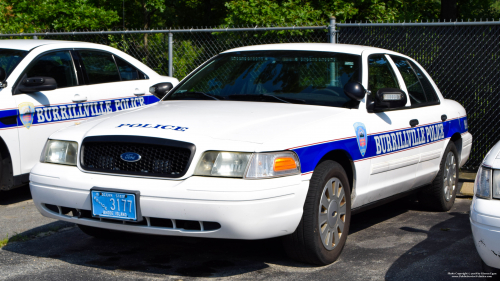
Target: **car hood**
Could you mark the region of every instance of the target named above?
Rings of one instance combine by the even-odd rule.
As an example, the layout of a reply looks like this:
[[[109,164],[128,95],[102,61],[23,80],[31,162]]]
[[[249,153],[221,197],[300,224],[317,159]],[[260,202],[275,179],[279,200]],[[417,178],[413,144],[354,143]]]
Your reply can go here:
[[[200,137],[207,138],[260,144],[273,139],[288,138],[296,132],[304,133],[309,124],[349,110],[350,109],[282,103],[245,102],[237,101],[193,101],[176,101],[160,102],[155,105],[92,119],[81,126],[75,126],[73,130],[85,131],[84,136],[121,135],[135,135],[155,137],[192,142],[196,142]]]

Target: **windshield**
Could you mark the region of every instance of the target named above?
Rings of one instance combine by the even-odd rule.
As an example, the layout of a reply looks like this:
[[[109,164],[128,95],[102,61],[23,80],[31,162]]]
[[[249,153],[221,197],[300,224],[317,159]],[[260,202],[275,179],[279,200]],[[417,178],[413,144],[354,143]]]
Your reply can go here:
[[[1,67],[5,70],[7,79],[9,76],[22,59],[25,57],[28,52],[28,51],[17,50],[9,49],[0,49],[0,67]]]
[[[361,56],[339,53],[304,51],[251,51],[222,54],[210,61],[193,75],[189,77],[174,91],[170,93],[164,100],[231,100],[293,103],[340,107],[352,107],[352,100],[344,94],[343,87],[347,82],[360,82]]]

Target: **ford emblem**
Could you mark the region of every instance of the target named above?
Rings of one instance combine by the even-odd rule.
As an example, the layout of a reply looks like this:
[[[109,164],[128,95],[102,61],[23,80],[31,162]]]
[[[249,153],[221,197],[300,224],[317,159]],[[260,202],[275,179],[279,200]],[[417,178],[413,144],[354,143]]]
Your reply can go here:
[[[121,153],[120,157],[123,161],[130,162],[136,162],[140,160],[141,159],[141,155],[138,154],[133,152],[126,152],[122,154]]]

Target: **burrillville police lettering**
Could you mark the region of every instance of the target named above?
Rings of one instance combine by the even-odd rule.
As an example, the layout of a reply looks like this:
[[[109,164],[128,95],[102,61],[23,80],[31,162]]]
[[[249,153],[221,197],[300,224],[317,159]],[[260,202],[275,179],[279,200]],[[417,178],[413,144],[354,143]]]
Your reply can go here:
[[[160,129],[164,129],[178,131],[185,131],[189,128],[188,127],[184,127],[171,125],[163,125],[159,124],[155,125],[149,124],[120,124],[117,128],[125,127],[136,128],[147,128]]]
[[[378,135],[374,137],[376,148],[376,155],[377,155],[408,148],[418,146],[422,144],[437,141],[444,138],[444,132],[443,123],[428,126],[424,126],[412,129],[404,130],[391,133],[383,134]]]
[[[141,107],[145,105],[144,97],[138,97],[136,98],[132,98],[112,100],[64,105],[45,107],[44,108],[40,107],[35,108],[37,120],[37,123],[42,123],[89,117],[97,116],[131,108]]]

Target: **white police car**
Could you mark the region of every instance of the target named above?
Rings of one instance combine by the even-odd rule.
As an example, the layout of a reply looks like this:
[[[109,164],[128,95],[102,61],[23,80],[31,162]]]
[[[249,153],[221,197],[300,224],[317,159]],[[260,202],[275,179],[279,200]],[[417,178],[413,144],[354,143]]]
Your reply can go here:
[[[44,216],[76,223],[86,233],[98,237],[115,236],[115,231],[214,238],[255,239],[283,236],[288,254],[295,259],[316,264],[327,264],[337,260],[346,241],[352,214],[414,191],[420,191],[420,202],[436,210],[445,211],[451,208],[455,199],[458,169],[469,157],[472,139],[467,130],[465,109],[456,102],[444,99],[429,75],[413,59],[391,51],[363,46],[323,44],[277,44],[238,48],[224,52],[208,61],[183,80],[159,103],[149,107],[98,117],[52,135],[30,177],[33,200]],[[164,93],[157,86],[151,92]]]
[[[470,210],[470,220],[475,246],[482,260],[483,268],[483,272],[493,272],[497,274],[495,278],[499,278],[500,270],[500,176],[500,142],[498,142],[488,153],[477,173],[474,189],[474,196]]]
[[[39,156],[47,139],[53,132],[88,118],[126,109],[139,107],[156,102],[159,99],[147,92],[150,86],[162,82],[178,83],[177,79],[160,75],[130,56],[116,49],[107,46],[89,43],[47,40],[1,40],[0,47],[0,190],[8,190],[27,182],[31,168],[39,161]]]

